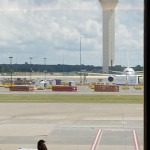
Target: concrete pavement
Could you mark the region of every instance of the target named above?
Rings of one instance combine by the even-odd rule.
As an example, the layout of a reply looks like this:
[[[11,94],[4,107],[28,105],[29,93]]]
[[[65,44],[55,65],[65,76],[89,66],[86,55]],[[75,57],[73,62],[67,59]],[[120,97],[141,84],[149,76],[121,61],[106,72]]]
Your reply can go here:
[[[46,140],[46,144],[49,149],[58,150],[91,150],[95,149],[100,150],[108,150],[112,149],[119,150],[143,150],[143,104],[120,104],[90,103],[86,104],[82,103],[0,103],[0,150],[16,150],[19,148],[29,148],[36,149],[37,140],[42,139]]]

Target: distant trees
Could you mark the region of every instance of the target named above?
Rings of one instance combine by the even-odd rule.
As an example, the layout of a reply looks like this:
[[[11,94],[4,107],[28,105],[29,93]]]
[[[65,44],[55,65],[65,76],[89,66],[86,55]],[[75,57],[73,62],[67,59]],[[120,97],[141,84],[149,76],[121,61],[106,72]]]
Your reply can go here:
[[[109,67],[109,70],[116,71],[121,71],[125,68],[120,65],[116,65],[116,66]]]
[[[44,70],[45,70],[50,73],[55,72],[79,72],[81,68],[81,66],[79,65],[70,65],[62,64],[52,65],[48,65],[44,66],[46,65],[34,64],[30,64],[27,63],[23,64],[12,64],[12,68],[13,72],[28,72],[32,71],[37,72],[44,72]],[[82,70],[84,70],[94,72],[102,72],[102,67],[100,66],[86,65],[82,65]],[[0,72],[2,73],[6,73],[10,72],[10,64],[0,64]],[[117,71],[124,71],[122,70],[126,67],[122,67],[121,65],[118,65],[110,67],[110,70]],[[139,65],[136,66],[132,68],[136,71],[142,71],[143,69],[144,68]]]
[[[134,67],[134,70],[137,71],[142,71],[143,69],[144,68],[139,65],[138,65]]]
[[[1,66],[0,64],[0,72],[10,72],[10,65],[6,64],[2,64]]]

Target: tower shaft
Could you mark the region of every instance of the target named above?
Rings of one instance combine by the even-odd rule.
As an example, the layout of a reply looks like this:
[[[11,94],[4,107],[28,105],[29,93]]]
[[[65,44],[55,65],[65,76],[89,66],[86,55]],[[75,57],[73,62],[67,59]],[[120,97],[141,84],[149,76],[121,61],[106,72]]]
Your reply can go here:
[[[112,65],[110,66],[114,65],[115,61],[115,8],[118,2],[118,0],[99,0],[100,3],[103,9],[103,72],[108,73],[109,73],[109,66]]]

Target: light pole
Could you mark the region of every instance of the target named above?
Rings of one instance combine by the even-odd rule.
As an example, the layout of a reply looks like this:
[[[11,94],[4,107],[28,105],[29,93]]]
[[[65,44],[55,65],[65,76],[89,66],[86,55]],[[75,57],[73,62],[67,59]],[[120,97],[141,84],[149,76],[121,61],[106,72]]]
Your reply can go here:
[[[11,73],[11,88],[12,86],[12,58],[14,57],[9,57],[10,61],[10,65]]]
[[[29,57],[30,61],[30,83],[31,81],[31,76],[32,70],[31,66],[32,62],[31,63],[32,57]]]
[[[44,59],[45,69],[44,68],[45,76],[45,81],[46,79],[46,71],[47,73],[46,66],[46,59],[48,58],[42,58]]]
[[[81,48],[81,42],[82,38],[83,38],[85,37],[80,37],[80,83],[82,83],[82,62],[81,58],[82,60],[81,55],[81,50],[82,46]]]

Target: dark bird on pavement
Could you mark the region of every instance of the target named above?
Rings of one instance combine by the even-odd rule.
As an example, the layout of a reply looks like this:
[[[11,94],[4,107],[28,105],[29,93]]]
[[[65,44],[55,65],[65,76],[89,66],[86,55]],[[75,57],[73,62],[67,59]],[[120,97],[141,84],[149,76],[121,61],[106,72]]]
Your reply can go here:
[[[45,144],[46,141],[43,140],[39,140],[37,144],[37,149],[40,150],[48,150]]]

